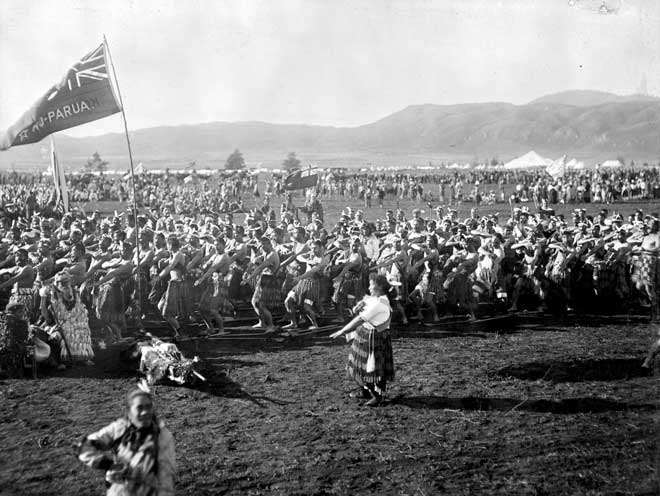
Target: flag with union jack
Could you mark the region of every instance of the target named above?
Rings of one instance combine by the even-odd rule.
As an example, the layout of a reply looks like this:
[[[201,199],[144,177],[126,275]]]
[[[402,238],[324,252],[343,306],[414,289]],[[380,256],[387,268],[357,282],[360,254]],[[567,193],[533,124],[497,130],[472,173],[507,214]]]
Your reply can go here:
[[[34,143],[55,132],[73,127],[114,114],[121,110],[110,81],[106,45],[101,44],[68,69],[67,73],[60,82],[53,86],[13,125],[0,137],[0,150],[5,150],[13,146]]]

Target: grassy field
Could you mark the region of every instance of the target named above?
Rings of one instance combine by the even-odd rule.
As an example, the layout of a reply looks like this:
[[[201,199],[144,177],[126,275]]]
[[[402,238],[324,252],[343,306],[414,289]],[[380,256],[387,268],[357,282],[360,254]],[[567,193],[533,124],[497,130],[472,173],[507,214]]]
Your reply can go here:
[[[400,207],[409,219],[412,215],[412,209],[417,208],[422,209],[424,218],[435,218],[434,208],[441,205],[446,208],[456,209],[459,218],[466,218],[474,208],[477,217],[500,213],[500,222],[504,222],[511,214],[511,206],[507,203],[499,203],[477,206],[471,202],[463,202],[459,204],[454,204],[450,207],[446,204],[420,202],[407,199],[386,198],[381,209],[377,201],[373,201],[371,209],[364,206],[364,201],[354,197],[329,196],[321,198],[324,207],[326,227],[332,227],[340,218],[342,210],[346,207],[363,210],[366,219],[372,221],[385,218],[385,211],[389,209],[395,210]],[[596,216],[603,207],[611,213],[619,213],[625,217],[641,208],[646,213],[656,213],[660,211],[660,203],[656,200],[635,200],[610,204],[598,203],[586,203],[556,204],[551,206],[557,214],[563,214],[570,223],[572,211],[577,208],[585,208],[587,215]],[[125,211],[131,205],[124,203],[110,201],[75,204],[81,207],[89,214],[94,210],[98,210],[104,215]],[[256,199],[251,195],[243,198],[245,208],[249,209],[263,204],[263,196]],[[297,191],[294,195],[294,203],[299,207],[304,205],[304,197]],[[284,200],[276,197],[271,199],[271,205],[279,213],[279,206]],[[533,201],[513,205],[519,207],[526,206],[531,212],[535,212]],[[234,220],[241,223],[244,217],[237,215]]]

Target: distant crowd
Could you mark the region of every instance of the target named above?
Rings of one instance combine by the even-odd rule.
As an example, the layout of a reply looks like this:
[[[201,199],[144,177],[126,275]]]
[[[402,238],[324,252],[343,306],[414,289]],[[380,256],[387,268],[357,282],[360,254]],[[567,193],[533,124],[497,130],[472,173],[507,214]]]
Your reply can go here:
[[[506,202],[510,200],[516,203],[533,201],[537,207],[543,199],[552,204],[563,203],[613,203],[621,201],[653,199],[660,199],[660,168],[656,167],[640,168],[572,171],[554,179],[545,171],[510,171],[498,170],[449,172],[429,174],[390,174],[386,173],[370,174],[325,174],[321,183],[321,193],[330,196],[358,197],[365,202],[365,208],[380,202],[387,198],[408,199],[452,205],[468,202],[476,204]]]
[[[383,205],[385,201],[406,200],[451,206],[469,203],[477,206],[483,204],[533,202],[536,208],[545,200],[548,204],[613,203],[635,200],[660,200],[660,167],[645,167],[624,169],[600,169],[567,172],[563,177],[554,178],[544,171],[473,170],[469,171],[442,171],[431,174],[375,173],[351,172],[344,169],[314,172],[320,174],[316,195],[320,197],[358,198],[365,208]],[[192,173],[143,173],[136,176],[137,203],[142,207],[167,204],[176,213],[195,212],[201,210],[223,212],[243,210],[243,198],[258,198],[262,195],[280,198],[285,196],[285,176],[281,174],[252,174],[246,171],[232,172],[223,171],[212,175]],[[28,216],[36,211],[49,216],[56,215],[56,197],[51,176],[13,173],[0,174],[0,205],[12,215]],[[132,201],[132,186],[129,178],[113,175],[80,174],[67,176],[67,189],[70,202],[81,203],[111,201]]]

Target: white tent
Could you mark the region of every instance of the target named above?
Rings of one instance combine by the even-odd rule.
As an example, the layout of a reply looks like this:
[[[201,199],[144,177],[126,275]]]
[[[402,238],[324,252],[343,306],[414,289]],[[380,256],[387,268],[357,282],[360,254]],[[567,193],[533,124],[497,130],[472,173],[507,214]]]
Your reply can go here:
[[[521,169],[528,169],[542,167],[544,168],[553,163],[553,160],[544,158],[533,151],[531,151],[519,157],[514,159],[504,165],[504,169],[510,170]]]
[[[587,168],[584,162],[580,161],[579,162],[576,158],[572,158],[571,160],[566,163],[566,169],[574,171],[579,170],[583,170]]]
[[[607,168],[615,168],[624,167],[625,165],[621,162],[618,160],[607,160],[600,164],[600,167]]]

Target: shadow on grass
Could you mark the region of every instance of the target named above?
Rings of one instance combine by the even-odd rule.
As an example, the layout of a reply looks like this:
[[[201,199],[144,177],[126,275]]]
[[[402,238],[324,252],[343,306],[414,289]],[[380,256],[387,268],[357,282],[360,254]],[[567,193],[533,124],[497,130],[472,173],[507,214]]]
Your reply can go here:
[[[653,376],[652,370],[641,367],[642,359],[634,358],[630,359],[610,359],[590,360],[533,362],[507,366],[496,371],[495,375],[502,377],[533,381],[542,380],[554,383],[564,383],[590,381],[601,381],[624,380],[640,377]]]
[[[563,331],[567,328],[579,326],[593,328],[632,325],[644,325],[650,323],[650,315],[642,312],[612,314],[605,312],[599,314],[593,313],[573,313],[567,314],[561,317],[552,316],[545,313],[533,312],[527,313],[523,312],[515,314],[515,320],[512,324],[520,330],[545,331]]]
[[[213,396],[227,398],[243,400],[252,403],[261,408],[265,408],[267,403],[278,405],[294,404],[294,402],[277,399],[262,395],[254,395],[244,390],[240,384],[232,380],[228,375],[219,371],[209,374],[207,369],[206,374],[207,382],[198,382],[195,386],[191,388]]]
[[[650,404],[630,404],[596,398],[576,398],[557,401],[547,400],[538,400],[530,399],[526,400],[507,398],[494,398],[472,397],[455,398],[436,396],[400,396],[392,399],[390,404],[403,406],[415,409],[439,410],[444,409],[474,411],[499,411],[503,412],[516,411],[525,411],[541,413],[566,414],[597,413],[612,411],[643,410],[653,410],[657,406]]]

